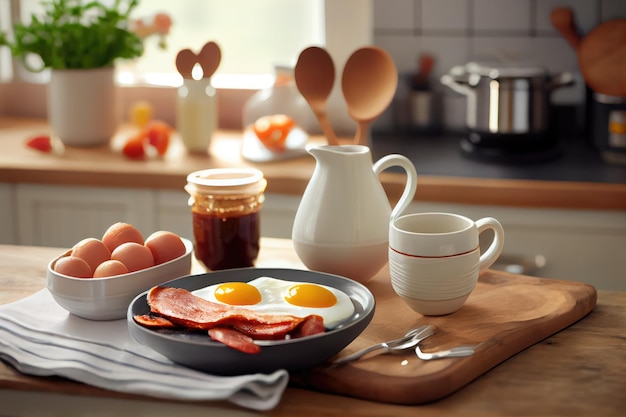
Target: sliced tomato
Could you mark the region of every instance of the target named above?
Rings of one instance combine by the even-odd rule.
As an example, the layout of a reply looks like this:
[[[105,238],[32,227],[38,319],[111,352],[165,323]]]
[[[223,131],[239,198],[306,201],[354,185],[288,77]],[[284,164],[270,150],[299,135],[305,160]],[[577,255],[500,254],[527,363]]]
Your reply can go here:
[[[286,140],[290,132],[295,125],[295,121],[289,116],[282,114],[276,114],[260,117],[253,125],[253,129],[256,135],[266,148],[276,152],[280,152],[284,150],[286,146]]]
[[[26,146],[39,151],[43,152],[48,153],[52,151],[52,145],[50,136],[46,135],[40,135],[29,138],[26,143]]]
[[[135,159],[140,160],[145,158],[146,154],[144,146],[145,140],[145,135],[142,131],[138,134],[130,137],[125,144],[122,151],[124,155],[131,159]]]
[[[158,155],[162,156],[166,153],[169,146],[170,138],[171,127],[167,123],[160,121],[151,121],[146,128],[146,134],[148,139],[148,143],[156,149]]]

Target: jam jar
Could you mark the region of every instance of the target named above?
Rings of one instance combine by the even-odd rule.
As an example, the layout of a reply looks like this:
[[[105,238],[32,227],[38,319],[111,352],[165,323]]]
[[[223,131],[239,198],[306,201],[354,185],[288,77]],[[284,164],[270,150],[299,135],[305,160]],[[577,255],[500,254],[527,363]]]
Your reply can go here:
[[[259,251],[260,229],[260,212],[264,199],[264,192],[267,182],[261,171],[251,168],[220,168],[197,171],[188,175],[185,189],[190,195],[189,202],[192,212],[195,247],[195,257],[210,270],[218,270],[253,266]]]

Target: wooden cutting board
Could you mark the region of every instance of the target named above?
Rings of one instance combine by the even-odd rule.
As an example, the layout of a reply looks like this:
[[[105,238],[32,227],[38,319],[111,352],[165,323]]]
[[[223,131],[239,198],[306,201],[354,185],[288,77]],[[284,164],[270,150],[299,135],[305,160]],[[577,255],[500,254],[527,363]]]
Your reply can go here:
[[[482,275],[477,286],[464,306],[456,312],[447,316],[427,317],[414,312],[394,293],[389,282],[388,273],[381,273],[367,285],[375,295],[377,303],[375,315],[367,329],[339,355],[343,356],[375,343],[400,337],[409,329],[430,323],[438,328],[438,332],[421,343],[422,350],[426,352],[462,345],[479,345],[474,355],[462,358],[450,358],[428,361],[419,360],[412,350],[404,353],[374,356],[336,368],[322,367],[293,376],[291,381],[294,385],[326,392],[382,402],[401,404],[420,404],[440,399],[454,392],[515,354],[563,329],[588,314],[596,304],[596,289],[590,285],[558,280],[529,277],[489,270]]]

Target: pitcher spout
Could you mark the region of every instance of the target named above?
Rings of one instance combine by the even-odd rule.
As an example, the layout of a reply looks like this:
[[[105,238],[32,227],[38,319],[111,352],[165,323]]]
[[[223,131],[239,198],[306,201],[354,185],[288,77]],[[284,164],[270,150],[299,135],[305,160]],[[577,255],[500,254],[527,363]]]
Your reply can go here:
[[[370,153],[369,147],[362,145],[354,145],[350,144],[348,145],[338,145],[340,146],[323,145],[307,149],[308,153],[315,157],[317,160],[322,159],[326,157],[331,157],[334,155],[341,157],[347,155],[361,155]]]

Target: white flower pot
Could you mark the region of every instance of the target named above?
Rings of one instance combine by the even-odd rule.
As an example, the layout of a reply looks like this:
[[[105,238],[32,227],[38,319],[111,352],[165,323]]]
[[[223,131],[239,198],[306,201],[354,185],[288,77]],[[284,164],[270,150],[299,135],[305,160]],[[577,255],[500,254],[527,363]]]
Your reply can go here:
[[[83,147],[97,146],[107,144],[115,133],[120,119],[117,106],[117,98],[114,67],[81,70],[52,70],[48,92],[48,118],[54,135],[58,136],[65,145]]]

